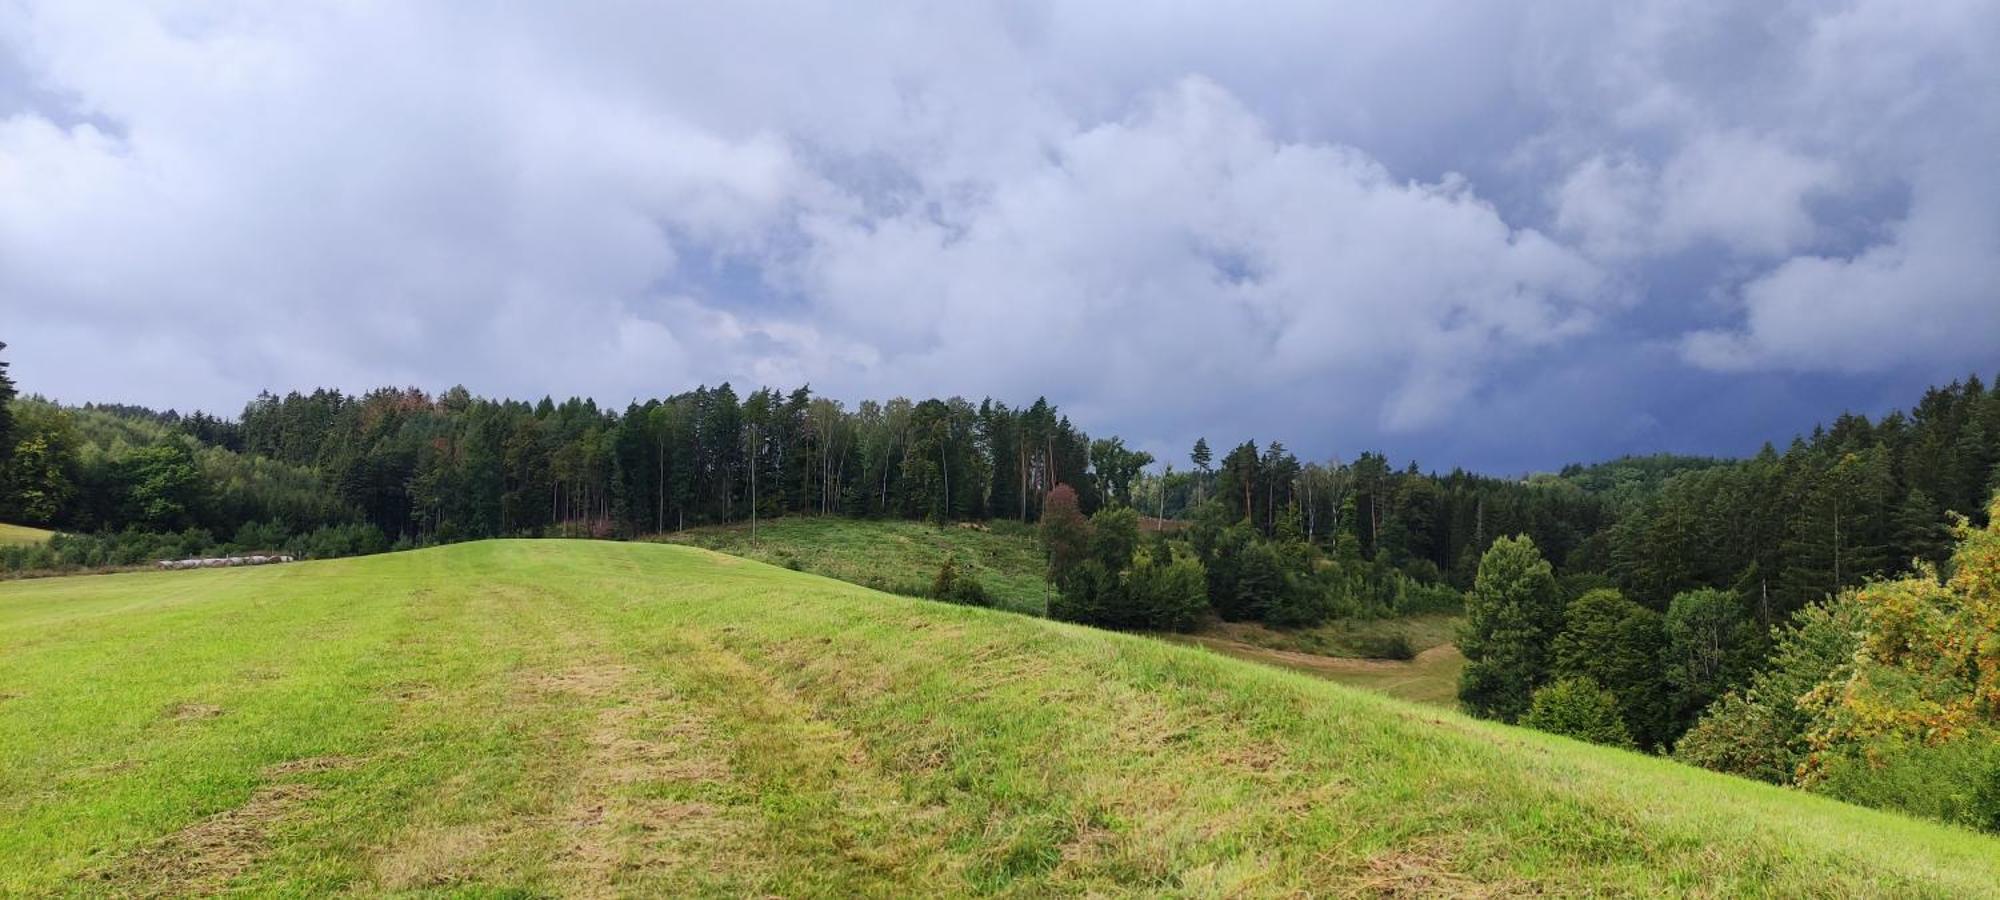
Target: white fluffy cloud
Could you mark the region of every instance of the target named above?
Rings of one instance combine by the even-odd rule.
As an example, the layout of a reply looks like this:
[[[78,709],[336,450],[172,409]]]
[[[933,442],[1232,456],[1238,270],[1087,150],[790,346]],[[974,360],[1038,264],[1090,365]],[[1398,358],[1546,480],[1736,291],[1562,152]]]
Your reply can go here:
[[[1597,255],[1613,258],[1681,252],[1704,241],[1715,241],[1733,253],[1766,257],[1782,255],[1812,243],[1817,228],[1807,202],[1838,184],[1838,168],[1826,161],[1808,158],[1778,145],[1743,134],[1711,133],[1697,135],[1657,169],[1638,159],[1594,156],[1580,163],[1557,189],[1556,223],[1560,231]]]
[[[404,382],[513,394],[585,392],[610,402],[724,380],[800,384],[843,395],[957,392],[1051,398],[1145,443],[1189,438],[1193,420],[1332,441],[1430,433],[1514,385],[1503,373],[1573,370],[1580,350],[1606,340],[1681,346],[1684,364],[1716,370],[1894,370],[1991,356],[2000,209],[1981,149],[1996,146],[1991,4],[1587,4],[1550,0],[1516,11],[1273,4],[1252,17],[1221,7],[777,4],[500,10],[367,2],[335,6],[15,4],[0,20],[0,333],[26,387],[67,397],[228,408],[260,389]]]
[[[1046,147],[1039,164],[993,182],[973,200],[912,210],[885,220],[824,219],[808,224],[812,248],[803,264],[802,287],[847,334],[872,336],[895,351],[885,366],[916,366],[931,380],[950,384],[969,358],[1013,361],[999,372],[1000,387],[1030,393],[1040,384],[1095,383],[1105,402],[1142,403],[1155,394],[1227,402],[1245,387],[1308,378],[1339,379],[1359,394],[1387,398],[1381,414],[1394,429],[1429,425],[1475,387],[1490,360],[1560,341],[1586,330],[1603,297],[1596,268],[1533,231],[1514,229],[1459,181],[1430,185],[1398,182],[1378,163],[1352,147],[1276,142],[1253,114],[1212,82],[1193,77],[1148,98],[1130,117],[1065,134]],[[991,380],[989,367],[969,372]]]
[[[1686,356],[1698,365],[1725,371],[1772,367],[1809,371],[1878,371],[1906,363],[1914,353],[1950,360],[1980,360],[2000,349],[2000,232],[1994,221],[1993,191],[1967,191],[1958,184],[1920,187],[1915,206],[1884,240],[1847,257],[1805,256],[1792,258],[1741,288],[1748,319],[1741,328],[1701,331],[1687,336]]]

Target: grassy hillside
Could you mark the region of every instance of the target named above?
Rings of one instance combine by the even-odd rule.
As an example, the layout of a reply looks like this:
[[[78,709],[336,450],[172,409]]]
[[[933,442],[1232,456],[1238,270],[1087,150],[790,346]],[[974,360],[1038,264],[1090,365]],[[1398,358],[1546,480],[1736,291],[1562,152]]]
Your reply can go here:
[[[1030,528],[1011,522],[943,527],[910,521],[797,516],[760,522],[754,544],[748,524],[700,528],[658,536],[658,540],[702,547],[892,592],[913,595],[927,592],[947,556],[954,558],[961,570],[977,576],[999,608],[1039,615],[1046,613],[1043,556]]]
[[[448,890],[482,894],[942,894],[1647,893],[2000,896],[2000,841],[1537,733],[1501,727],[1185,647],[1017,616],[880,595],[851,585],[680,546],[544,541],[479,543],[382,556],[254,569],[117,575],[0,584],[0,894],[248,891],[282,894]]]
[[[659,540],[703,547],[897,593],[923,594],[948,553],[979,577],[1002,609],[1044,615],[1044,561],[1032,531],[1003,521],[985,529],[933,526],[914,522],[794,517],[760,523],[757,543],[751,543],[748,525],[701,528],[660,536]],[[1464,658],[1449,646],[1460,618],[1446,614],[1387,620],[1339,620],[1311,629],[1279,630],[1253,623],[1221,624],[1198,636],[1174,636],[1178,642],[1199,644],[1217,652],[1380,691],[1402,698],[1455,707],[1457,680]],[[1391,637],[1403,639],[1418,658],[1406,661],[1374,659]]]
[[[27,526],[0,523],[0,545],[32,545],[46,542],[54,533],[48,530]]]

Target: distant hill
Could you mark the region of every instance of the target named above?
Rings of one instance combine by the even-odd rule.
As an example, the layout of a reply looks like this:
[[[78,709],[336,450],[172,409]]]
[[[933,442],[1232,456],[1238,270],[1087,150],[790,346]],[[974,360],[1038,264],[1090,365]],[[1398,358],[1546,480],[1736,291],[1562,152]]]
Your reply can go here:
[[[1607,499],[1620,512],[1628,511],[1658,495],[1667,481],[1680,474],[1733,464],[1734,460],[1662,453],[1642,456],[1629,456],[1593,464],[1575,464],[1565,467],[1554,479]]]

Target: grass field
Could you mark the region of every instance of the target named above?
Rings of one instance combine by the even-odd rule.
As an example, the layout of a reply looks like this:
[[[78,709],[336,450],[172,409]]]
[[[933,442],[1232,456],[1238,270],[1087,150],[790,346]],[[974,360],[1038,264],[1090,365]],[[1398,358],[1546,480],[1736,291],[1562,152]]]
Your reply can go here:
[[[1008,521],[977,527],[953,525],[944,527],[904,520],[859,520],[846,518],[793,516],[759,523],[754,544],[748,524],[699,528],[657,536],[656,540],[693,545],[897,593],[919,595],[927,592],[948,555],[961,570],[976,576],[999,608],[1036,615],[1046,614],[1044,560],[1031,528]]]
[[[2000,896],[2000,840],[1414,705],[1191,648],[1019,616],[912,600],[693,548],[604,542],[513,541],[264,568],[49,579],[0,585],[0,896],[244,892],[263,894],[446,892],[463,895],[1182,895],[1631,893]]]
[[[55,532],[33,527],[0,523],[0,545],[28,545],[45,543]]]

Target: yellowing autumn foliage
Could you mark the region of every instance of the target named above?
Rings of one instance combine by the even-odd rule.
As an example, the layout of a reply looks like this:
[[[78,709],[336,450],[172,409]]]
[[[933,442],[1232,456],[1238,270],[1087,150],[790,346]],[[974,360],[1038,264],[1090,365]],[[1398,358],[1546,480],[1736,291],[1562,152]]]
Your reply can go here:
[[[1991,829],[2000,827],[2000,498],[1988,510],[1988,525],[1976,529],[1961,521],[1956,530],[1959,542],[1944,580],[1926,564],[1910,577],[1872,583],[1843,598],[1859,615],[1853,658],[1797,700],[1810,722],[1804,736],[1810,750],[1798,774],[1798,784],[1875,805],[1889,805]]]
[[[1829,682],[1807,696],[1804,705],[1821,713],[1820,724],[1808,737],[1817,750],[1891,736],[1932,746],[2000,726],[2000,499],[1989,508],[1989,523],[1985,528],[1958,527],[1959,546],[1952,557],[1950,578],[1940,584],[1935,571],[1925,566],[1914,576],[1869,584],[1856,592],[1864,623],[1854,662],[1845,679]]]

